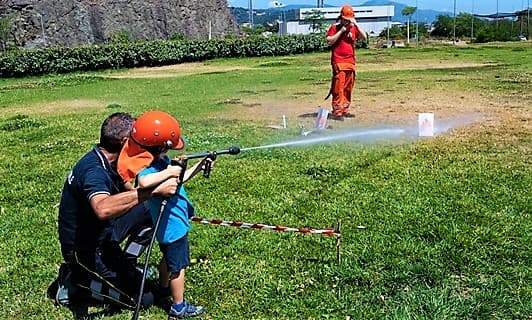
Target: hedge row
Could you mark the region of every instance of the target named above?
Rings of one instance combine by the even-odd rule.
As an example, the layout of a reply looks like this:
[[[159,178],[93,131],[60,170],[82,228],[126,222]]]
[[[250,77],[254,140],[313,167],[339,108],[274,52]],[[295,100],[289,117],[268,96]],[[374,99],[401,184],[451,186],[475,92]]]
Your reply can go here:
[[[276,36],[267,38],[259,37],[209,40],[183,40],[173,41],[163,40],[106,45],[102,46],[95,45],[72,48],[61,47],[42,49],[13,51],[0,55],[0,77],[7,77],[33,75],[52,73],[63,73],[75,71],[86,71],[110,68],[115,68],[149,66],[156,66],[204,60],[215,58],[254,56],[277,56],[326,50],[327,46],[323,35],[307,35],[303,36],[288,36],[280,37]]]

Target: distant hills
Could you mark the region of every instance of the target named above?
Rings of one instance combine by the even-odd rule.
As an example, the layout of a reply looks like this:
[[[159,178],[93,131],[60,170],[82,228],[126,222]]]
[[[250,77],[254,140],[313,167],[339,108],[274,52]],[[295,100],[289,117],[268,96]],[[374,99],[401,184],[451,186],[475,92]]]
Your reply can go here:
[[[271,24],[275,23],[277,20],[281,20],[292,21],[298,19],[299,15],[299,9],[301,8],[308,7],[308,5],[288,5],[281,8],[257,9],[253,9],[254,13],[253,20],[254,18],[254,23],[258,25]],[[249,22],[249,12],[247,8],[235,7],[229,7],[230,10],[235,18],[238,25]]]
[[[254,9],[254,23],[257,24],[274,23],[283,15],[287,21],[295,20],[299,17],[299,8],[308,8],[309,4],[292,4],[280,8],[258,9]],[[402,16],[401,11],[406,5],[398,2],[385,0],[370,0],[363,3],[362,6],[395,5],[395,14],[392,21],[399,22],[405,22],[407,21],[406,17]],[[438,15],[452,15],[452,13],[432,10],[420,10],[417,13],[419,21],[425,23],[431,23],[435,21]],[[238,24],[246,23],[249,19],[248,8],[232,7],[230,9],[234,16]],[[413,21],[416,19],[416,14],[414,14]]]

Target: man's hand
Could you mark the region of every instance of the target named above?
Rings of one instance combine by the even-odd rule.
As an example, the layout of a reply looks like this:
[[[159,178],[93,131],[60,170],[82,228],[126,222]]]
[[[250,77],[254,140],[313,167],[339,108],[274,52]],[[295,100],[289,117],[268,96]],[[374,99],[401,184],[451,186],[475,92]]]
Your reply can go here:
[[[178,179],[176,178],[170,178],[162,183],[158,186],[152,191],[152,196],[169,197],[170,197],[176,194],[178,185]]]

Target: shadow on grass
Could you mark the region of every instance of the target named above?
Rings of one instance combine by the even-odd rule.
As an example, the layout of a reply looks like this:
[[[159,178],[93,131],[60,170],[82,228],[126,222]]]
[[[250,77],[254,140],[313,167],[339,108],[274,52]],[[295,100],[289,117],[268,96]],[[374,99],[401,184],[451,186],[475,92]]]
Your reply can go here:
[[[118,304],[108,300],[98,300],[94,299],[90,292],[86,292],[84,288],[75,286],[76,290],[70,294],[67,301],[60,302],[60,298],[58,298],[58,290],[59,288],[57,279],[55,279],[49,286],[47,290],[47,297],[58,307],[65,307],[71,312],[74,319],[81,320],[101,319],[123,313],[128,312],[133,312],[134,306],[123,303]],[[171,302],[163,296],[160,296],[147,305],[142,307],[142,309],[154,306],[166,310],[170,309]]]
[[[113,306],[108,306],[86,303],[76,303],[69,306],[68,305],[68,309],[72,312],[74,319],[79,320],[84,320],[101,319],[104,317],[109,317],[121,313],[127,309],[125,309]],[[100,307],[104,309],[102,310],[89,313],[89,307]]]

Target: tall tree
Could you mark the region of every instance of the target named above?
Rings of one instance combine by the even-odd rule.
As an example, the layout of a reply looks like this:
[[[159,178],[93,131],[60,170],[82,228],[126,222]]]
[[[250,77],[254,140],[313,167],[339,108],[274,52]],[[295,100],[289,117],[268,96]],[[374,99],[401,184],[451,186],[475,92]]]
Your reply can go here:
[[[417,7],[407,6],[403,8],[401,12],[403,16],[407,17],[408,20],[407,25],[407,43],[410,43],[410,19],[413,14],[417,11]]]
[[[310,22],[312,32],[318,32],[323,31],[326,26],[326,21],[324,15],[324,13],[319,10],[313,10],[308,14],[306,15],[304,20]]]

